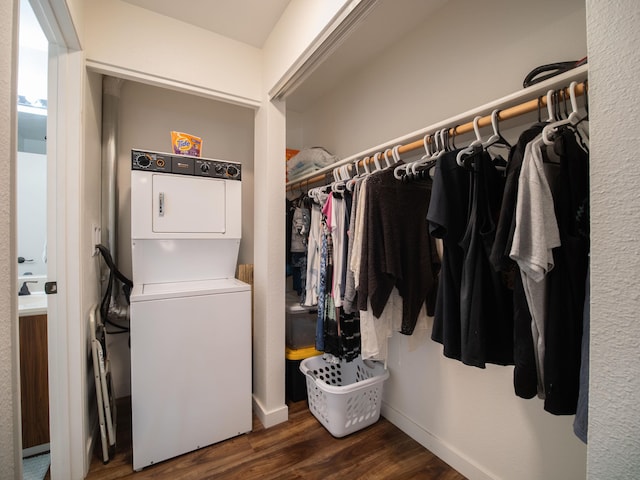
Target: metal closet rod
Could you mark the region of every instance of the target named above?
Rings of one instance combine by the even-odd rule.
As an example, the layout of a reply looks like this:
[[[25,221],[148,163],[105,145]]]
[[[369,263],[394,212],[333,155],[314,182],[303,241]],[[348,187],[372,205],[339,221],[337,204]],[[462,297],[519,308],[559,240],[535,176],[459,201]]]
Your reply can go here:
[[[550,90],[559,91],[562,100],[569,97],[569,86],[560,88],[549,88],[541,95],[537,95],[534,99],[500,110],[498,117],[499,121],[510,119],[535,111],[539,108],[546,107],[547,103],[546,91]],[[339,166],[349,164],[353,169],[353,164],[358,157],[365,157],[358,161],[358,166],[364,166],[364,162],[373,164],[373,154],[362,153],[343,160],[338,161],[332,165],[323,169],[314,176],[291,181],[286,185],[286,190],[291,190],[326,180],[326,176]],[[434,133],[454,123],[459,116],[440,123],[439,129],[434,126],[424,130],[420,139],[399,146],[398,151],[401,154],[424,148],[423,136],[428,133]],[[586,64],[584,68],[580,67],[575,69],[568,81],[574,81],[572,77],[583,78],[576,88],[575,93],[577,97],[584,94],[586,88]],[[460,135],[473,131],[473,120],[447,129],[450,135]],[[479,127],[491,126],[491,113],[482,117],[478,122]],[[392,146],[392,142],[387,142],[387,147],[380,146],[368,151],[372,152],[383,152]],[[530,94],[536,93],[540,94],[542,86],[549,82],[544,82]],[[481,107],[475,111],[481,110],[486,112],[488,108]],[[413,132],[410,137],[415,137],[417,132]],[[465,114],[466,119],[471,115]]]

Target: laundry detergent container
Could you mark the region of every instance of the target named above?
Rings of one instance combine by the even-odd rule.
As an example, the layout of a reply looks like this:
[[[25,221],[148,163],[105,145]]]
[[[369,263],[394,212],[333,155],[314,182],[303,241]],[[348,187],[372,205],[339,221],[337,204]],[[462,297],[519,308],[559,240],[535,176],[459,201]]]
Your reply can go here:
[[[364,361],[359,357],[350,362],[342,360],[338,363],[327,362],[321,355],[302,360],[299,370],[304,374],[306,381],[309,409],[319,422],[335,437],[342,437],[364,428],[378,421],[380,414],[384,381],[390,376],[383,364],[373,361]]]

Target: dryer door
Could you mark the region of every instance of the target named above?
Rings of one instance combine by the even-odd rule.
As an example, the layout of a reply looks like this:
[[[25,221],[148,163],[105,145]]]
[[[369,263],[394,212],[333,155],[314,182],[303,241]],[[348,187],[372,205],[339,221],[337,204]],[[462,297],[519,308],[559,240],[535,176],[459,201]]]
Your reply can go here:
[[[169,175],[153,175],[153,216],[152,227],[154,233],[225,233],[225,180],[187,176]]]

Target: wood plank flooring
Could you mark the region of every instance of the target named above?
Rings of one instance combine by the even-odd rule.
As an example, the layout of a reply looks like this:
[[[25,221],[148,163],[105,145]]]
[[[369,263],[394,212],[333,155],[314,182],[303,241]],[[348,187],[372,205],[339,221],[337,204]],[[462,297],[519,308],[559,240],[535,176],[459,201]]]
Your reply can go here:
[[[272,479],[372,479],[409,479],[464,480],[463,476],[383,418],[374,425],[341,439],[333,438],[310,413],[306,401],[289,403],[289,421],[266,430],[254,416],[252,432],[146,468],[139,472],[132,472],[131,426],[130,404],[127,400],[118,403],[118,438],[115,456],[106,465],[95,455],[86,480],[147,479],[177,479],[194,480],[217,479],[267,480]]]

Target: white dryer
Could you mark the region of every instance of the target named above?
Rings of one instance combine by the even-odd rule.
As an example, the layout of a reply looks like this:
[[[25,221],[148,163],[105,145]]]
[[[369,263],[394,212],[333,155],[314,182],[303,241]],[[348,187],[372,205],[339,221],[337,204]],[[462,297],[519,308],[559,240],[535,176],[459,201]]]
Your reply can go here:
[[[133,469],[138,470],[163,460],[251,431],[251,303],[250,286],[234,278],[241,234],[241,165],[233,162],[132,150],[131,213],[133,289],[131,296],[131,370]]]

